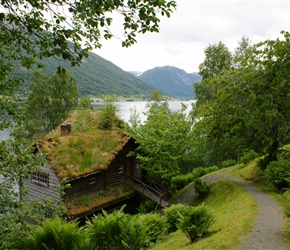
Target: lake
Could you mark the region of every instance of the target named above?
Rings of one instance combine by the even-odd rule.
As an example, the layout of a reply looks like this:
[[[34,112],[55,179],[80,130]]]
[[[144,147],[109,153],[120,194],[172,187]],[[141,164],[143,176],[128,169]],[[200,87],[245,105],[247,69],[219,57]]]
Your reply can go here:
[[[146,105],[148,102],[144,101],[140,101],[132,102],[134,101],[130,102],[116,102],[114,103],[118,106],[119,112],[118,116],[119,115],[121,119],[122,119],[126,122],[128,122],[131,115],[131,111],[135,108],[139,114],[139,116],[141,120],[142,121],[146,120],[146,116],[142,113],[146,111]],[[183,103],[188,106],[187,107],[186,111],[187,115],[190,112],[191,108],[191,104],[195,102],[195,100],[190,100],[192,101],[168,101],[169,107],[172,111],[177,111],[181,109],[181,103]],[[7,140],[9,137],[9,130],[0,131],[0,140]],[[98,102],[92,102],[92,104],[95,110],[99,108],[104,106],[104,103]]]
[[[128,122],[131,114],[131,109],[132,111],[135,107],[139,114],[141,121],[145,121],[146,117],[143,113],[143,112],[147,111],[146,108],[147,101],[139,101],[133,102],[116,102],[115,103],[118,107],[119,111],[119,115],[121,119],[122,119],[126,122]],[[170,110],[175,111],[176,111],[180,110],[182,106],[181,103],[183,103],[188,106],[187,107],[186,111],[187,115],[190,112],[191,108],[191,104],[195,102],[195,100],[190,100],[192,101],[168,101],[169,106]],[[104,106],[104,103],[96,102],[92,102],[92,104],[95,110],[96,110],[101,107]]]

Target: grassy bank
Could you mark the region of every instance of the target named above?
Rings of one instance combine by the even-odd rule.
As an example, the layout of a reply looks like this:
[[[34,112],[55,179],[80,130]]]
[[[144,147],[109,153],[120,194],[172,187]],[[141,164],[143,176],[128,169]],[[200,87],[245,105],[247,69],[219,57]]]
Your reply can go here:
[[[201,239],[195,243],[191,244],[184,234],[179,230],[167,236],[163,241],[158,243],[150,249],[154,250],[185,249],[235,249],[239,244],[245,235],[250,231],[253,226],[254,219],[257,213],[257,204],[254,198],[244,190],[244,189],[234,182],[229,180],[221,180],[213,183],[212,191],[209,197],[203,201],[212,211],[215,218],[215,224],[211,227],[210,232],[207,237]]]

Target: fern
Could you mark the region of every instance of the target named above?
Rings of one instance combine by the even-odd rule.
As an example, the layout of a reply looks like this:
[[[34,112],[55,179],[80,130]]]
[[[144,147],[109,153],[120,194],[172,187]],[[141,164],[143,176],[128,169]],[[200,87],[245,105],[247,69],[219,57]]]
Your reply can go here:
[[[82,228],[78,227],[77,223],[70,223],[70,224],[65,221],[60,219],[59,217],[54,217],[56,218],[46,220],[42,226],[37,228],[37,229],[30,239],[24,239],[25,248],[33,250],[37,249],[40,250],[69,250],[80,249],[81,245],[83,250],[85,247],[83,243],[85,240],[85,234],[83,234]]]
[[[192,244],[198,238],[203,236],[206,231],[208,231],[214,222],[213,216],[212,214],[207,207],[203,204],[200,205],[196,207],[192,207],[188,206],[181,214],[179,227],[185,234],[189,239]]]

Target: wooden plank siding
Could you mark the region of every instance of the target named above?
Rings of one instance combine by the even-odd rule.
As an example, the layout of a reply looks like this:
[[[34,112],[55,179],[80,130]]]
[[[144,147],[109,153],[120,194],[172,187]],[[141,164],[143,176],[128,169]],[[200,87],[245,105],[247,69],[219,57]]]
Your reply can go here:
[[[87,194],[96,191],[102,190],[105,188],[105,184],[104,180],[105,178],[105,174],[104,172],[100,172],[88,176],[73,180],[72,180],[68,182],[70,184],[71,188],[65,189],[65,194],[64,199],[69,200],[81,195]],[[92,178],[94,178],[95,182],[93,184],[92,182]]]
[[[128,172],[126,169],[127,168],[131,166],[134,159],[133,157],[127,157],[127,154],[131,151],[133,151],[136,147],[135,143],[132,139],[128,141],[128,142],[119,152],[118,154],[108,167],[106,173],[106,185],[109,186],[120,184],[125,182],[126,180],[126,176]],[[123,171],[121,173],[120,170],[121,166],[123,167]]]
[[[45,164],[39,168],[38,172],[48,174],[48,185],[36,181],[31,177],[27,179],[24,179],[24,184],[29,190],[26,196],[27,200],[28,199],[49,198],[54,200],[55,199],[60,199],[61,197],[61,193],[59,188],[58,188],[60,184],[60,181],[54,172],[50,167],[49,164]]]

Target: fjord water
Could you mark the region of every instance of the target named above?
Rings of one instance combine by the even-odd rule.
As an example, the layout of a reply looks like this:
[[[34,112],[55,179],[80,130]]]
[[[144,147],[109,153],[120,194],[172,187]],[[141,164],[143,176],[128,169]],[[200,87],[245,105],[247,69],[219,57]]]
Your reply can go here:
[[[131,102],[117,102],[115,103],[117,106],[119,110],[118,114],[122,120],[123,119],[126,122],[128,122],[134,108],[135,108],[140,117],[141,121],[145,121],[146,117],[143,113],[147,111],[146,105],[149,103],[145,101],[133,101]],[[168,101],[169,106],[170,110],[175,111],[177,111],[181,109],[182,105],[182,103],[186,105],[187,105],[186,114],[190,113],[191,108],[191,104],[195,102],[195,100],[191,100],[189,101]],[[92,104],[95,110],[96,110],[101,107],[104,106],[104,103],[98,102],[93,102]]]
[[[114,103],[118,106],[119,111],[118,114],[122,120],[123,119],[126,122],[128,122],[130,118],[133,109],[135,108],[138,113],[140,118],[142,122],[146,120],[146,116],[142,113],[147,110],[145,105],[149,102],[143,101],[133,101],[131,102],[118,102]],[[190,113],[191,108],[191,104],[195,102],[196,101],[193,100],[189,101],[168,101],[169,107],[172,111],[176,111],[180,110],[182,106],[181,103],[183,103],[187,105],[186,114]],[[0,129],[0,141],[3,140],[7,140],[9,137],[9,130],[5,130],[1,131]],[[92,102],[92,104],[95,110],[105,105],[101,102]]]

